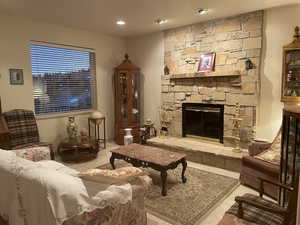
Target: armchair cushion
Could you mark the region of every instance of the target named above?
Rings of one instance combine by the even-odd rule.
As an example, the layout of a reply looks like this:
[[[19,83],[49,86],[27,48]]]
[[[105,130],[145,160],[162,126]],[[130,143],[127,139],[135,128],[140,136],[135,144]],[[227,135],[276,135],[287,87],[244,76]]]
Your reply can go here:
[[[51,152],[49,147],[45,147],[41,146],[43,147],[36,147],[20,149],[16,150],[11,150],[16,153],[16,155],[22,158],[32,161],[36,162],[37,161],[46,160],[50,160],[51,158]]]
[[[266,142],[255,142],[250,145],[248,151],[249,149],[249,154],[250,156],[254,156],[258,154],[271,147],[272,143]]]
[[[251,168],[263,173],[268,176],[275,177],[273,178],[278,178],[279,173],[279,169],[280,169],[279,165],[270,163],[255,157],[248,156],[244,156],[242,159],[242,163],[243,167],[242,170],[247,168]],[[256,173],[252,174],[255,175],[256,175]],[[257,175],[259,174],[257,171]]]
[[[272,163],[278,165],[280,165],[281,147],[281,132],[279,132],[274,141],[268,149],[259,154],[255,156],[254,157],[258,159]]]
[[[145,175],[144,171],[138,168],[134,167],[123,167],[115,170],[95,169],[90,169],[85,172],[83,172],[79,173],[79,177],[83,179],[90,180],[96,182],[113,184],[118,183],[122,183],[131,181],[135,179],[140,176]]]
[[[245,203],[242,204],[243,212],[243,218],[248,221],[261,225],[279,225],[283,223],[284,219],[283,217],[277,214],[259,209],[255,207]],[[252,194],[246,194],[242,197],[254,202],[256,202],[264,205],[274,209],[283,209],[280,207],[275,203]],[[238,203],[235,203],[226,213],[238,216]]]
[[[251,156],[246,156],[242,158],[242,166],[241,170],[240,179],[241,184],[242,184],[255,189],[255,190],[259,190],[260,186],[260,182],[259,178],[261,178],[275,182],[279,182],[279,177],[280,167],[279,165],[273,164]],[[273,185],[269,184],[265,184],[264,186],[265,190],[265,193],[269,196],[275,199],[277,199],[278,195],[278,188]]]

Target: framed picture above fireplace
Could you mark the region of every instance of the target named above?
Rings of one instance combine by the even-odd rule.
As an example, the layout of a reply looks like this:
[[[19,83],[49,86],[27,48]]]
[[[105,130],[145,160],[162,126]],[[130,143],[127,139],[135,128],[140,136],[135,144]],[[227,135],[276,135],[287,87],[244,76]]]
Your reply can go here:
[[[198,72],[209,72],[214,70],[215,60],[216,53],[214,52],[210,52],[208,53],[202,54],[200,57],[200,59],[198,68]]]

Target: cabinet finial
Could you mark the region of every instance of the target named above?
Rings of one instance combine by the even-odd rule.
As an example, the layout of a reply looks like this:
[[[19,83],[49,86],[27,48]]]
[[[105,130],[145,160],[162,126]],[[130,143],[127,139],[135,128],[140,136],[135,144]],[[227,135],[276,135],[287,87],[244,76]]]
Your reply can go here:
[[[124,57],[126,58],[123,60],[123,64],[125,62],[131,63],[131,61],[129,59],[129,55],[126,53]]]

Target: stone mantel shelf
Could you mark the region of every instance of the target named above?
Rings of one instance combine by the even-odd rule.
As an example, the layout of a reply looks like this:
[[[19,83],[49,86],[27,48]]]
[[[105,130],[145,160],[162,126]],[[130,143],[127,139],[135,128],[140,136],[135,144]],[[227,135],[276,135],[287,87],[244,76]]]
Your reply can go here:
[[[241,76],[240,71],[233,71],[221,72],[216,71],[212,72],[198,72],[192,73],[174,74],[167,75],[165,76],[169,76],[170,79],[181,79],[198,78],[216,77],[230,77]]]

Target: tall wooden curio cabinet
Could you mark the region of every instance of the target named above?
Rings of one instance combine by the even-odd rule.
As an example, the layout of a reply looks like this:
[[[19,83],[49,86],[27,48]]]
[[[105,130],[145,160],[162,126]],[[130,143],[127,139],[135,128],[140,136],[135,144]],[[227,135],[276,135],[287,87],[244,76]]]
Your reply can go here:
[[[126,53],[124,61],[123,60],[122,64],[115,68],[114,82],[115,88],[115,140],[117,144],[122,145],[124,144],[124,140],[125,128],[132,128],[133,141],[138,144],[140,137],[139,130],[140,132],[140,68],[134,65],[129,59],[128,55]]]
[[[294,38],[293,42],[283,47],[283,61],[282,84],[282,93],[281,98],[282,102],[284,102],[288,104],[295,104],[300,103],[300,42],[299,27],[296,27],[295,30]]]

